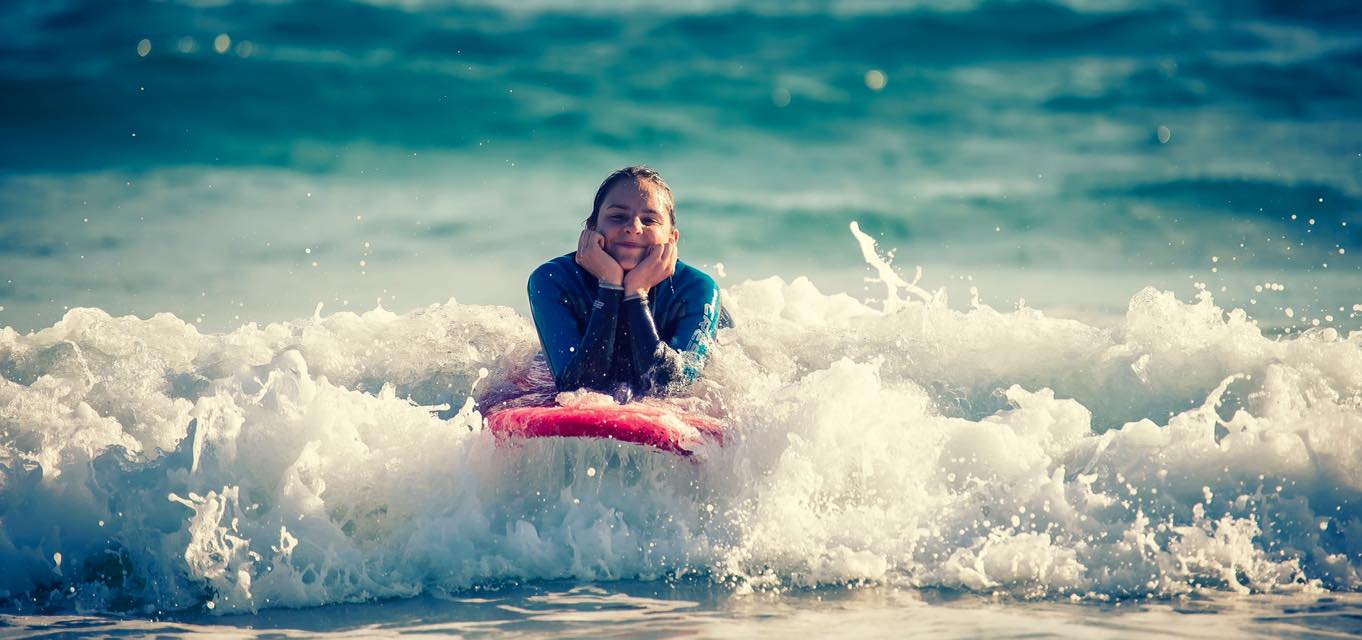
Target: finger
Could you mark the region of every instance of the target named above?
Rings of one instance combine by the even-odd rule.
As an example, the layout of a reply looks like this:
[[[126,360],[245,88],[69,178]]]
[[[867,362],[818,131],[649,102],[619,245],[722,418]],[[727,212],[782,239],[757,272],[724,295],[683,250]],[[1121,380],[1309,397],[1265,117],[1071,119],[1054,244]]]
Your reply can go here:
[[[678,258],[678,247],[673,243],[668,244],[667,256],[665,259],[666,275],[669,277],[674,274],[676,265]]]

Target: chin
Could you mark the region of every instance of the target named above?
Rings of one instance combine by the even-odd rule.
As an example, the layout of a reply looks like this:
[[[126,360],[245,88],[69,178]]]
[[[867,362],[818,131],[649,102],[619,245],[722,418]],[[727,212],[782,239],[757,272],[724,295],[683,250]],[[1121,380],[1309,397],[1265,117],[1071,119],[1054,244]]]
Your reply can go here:
[[[625,255],[619,255],[615,252],[611,252],[611,257],[615,259],[622,269],[626,271],[630,270],[638,266],[642,259],[642,255],[635,255],[635,252]]]

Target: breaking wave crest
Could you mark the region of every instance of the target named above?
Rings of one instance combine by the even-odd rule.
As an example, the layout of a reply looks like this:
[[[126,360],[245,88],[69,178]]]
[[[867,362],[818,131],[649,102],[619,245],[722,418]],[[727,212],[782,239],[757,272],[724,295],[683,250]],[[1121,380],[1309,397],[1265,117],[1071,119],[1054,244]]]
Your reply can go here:
[[[493,442],[470,395],[527,365],[539,347],[530,322],[507,308],[448,303],[398,315],[379,308],[206,334],[172,315],[115,318],[98,309],[75,309],[49,328],[26,335],[0,329],[0,566],[0,594],[16,607],[148,612],[205,606],[220,612],[311,606],[541,579],[658,579],[694,574],[745,590],[857,584],[952,588],[1029,597],[1098,598],[1178,594],[1198,589],[1264,592],[1362,589],[1362,335],[1316,330],[1288,339],[1265,336],[1242,312],[1219,309],[1208,293],[1190,302],[1151,288],[1136,293],[1120,326],[1104,330],[1030,309],[952,308],[943,298],[900,279],[858,234],[888,293],[877,305],[821,292],[806,278],[745,281],[722,292],[738,326],[724,331],[695,397],[727,415],[731,437],[691,459],[611,443],[540,441],[509,448]]]

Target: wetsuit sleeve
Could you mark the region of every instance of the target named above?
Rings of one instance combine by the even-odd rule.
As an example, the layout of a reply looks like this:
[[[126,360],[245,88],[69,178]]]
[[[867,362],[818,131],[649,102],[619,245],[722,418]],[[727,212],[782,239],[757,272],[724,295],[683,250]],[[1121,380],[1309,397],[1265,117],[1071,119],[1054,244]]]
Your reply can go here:
[[[562,272],[548,264],[534,271],[529,281],[529,300],[534,323],[558,391],[569,391],[584,387],[606,391],[621,300],[623,289],[606,286],[599,287],[585,328],[581,329],[568,299],[567,278]]]
[[[679,315],[673,335],[666,342],[660,337],[646,298],[636,297],[622,301],[622,313],[629,327],[631,342],[630,346],[634,369],[641,376],[634,386],[646,395],[662,395],[682,389],[699,377],[718,326],[720,310],[718,286],[710,280],[696,283],[695,288],[682,298],[686,306]]]

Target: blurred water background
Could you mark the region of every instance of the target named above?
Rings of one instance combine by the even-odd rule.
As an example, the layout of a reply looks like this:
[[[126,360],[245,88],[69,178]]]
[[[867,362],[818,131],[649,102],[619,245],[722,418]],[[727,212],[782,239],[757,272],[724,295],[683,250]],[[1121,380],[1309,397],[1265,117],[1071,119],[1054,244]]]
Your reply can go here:
[[[597,183],[612,168],[641,161],[664,171],[677,195],[684,259],[734,279],[808,274],[823,290],[864,294],[864,266],[846,229],[851,219],[897,253],[899,266],[924,265],[929,289],[947,285],[959,306],[974,285],[995,308],[1026,304],[1095,321],[1123,313],[1131,293],[1152,284],[1189,298],[1203,282],[1223,307],[1242,307],[1266,326],[1359,326],[1358,216],[1362,206],[1362,9],[1352,2],[973,2],[595,2],[62,2],[5,2],[0,79],[0,323],[25,330],[48,326],[73,306],[95,306],[117,315],[168,311],[216,330],[309,314],[315,307],[408,309],[450,299],[525,307],[524,276],[544,258],[569,251]]]

